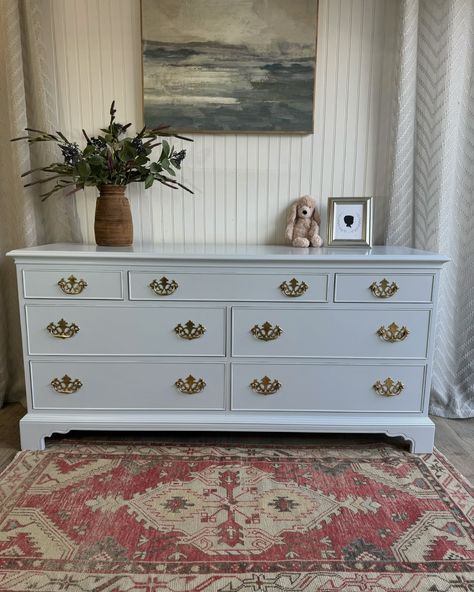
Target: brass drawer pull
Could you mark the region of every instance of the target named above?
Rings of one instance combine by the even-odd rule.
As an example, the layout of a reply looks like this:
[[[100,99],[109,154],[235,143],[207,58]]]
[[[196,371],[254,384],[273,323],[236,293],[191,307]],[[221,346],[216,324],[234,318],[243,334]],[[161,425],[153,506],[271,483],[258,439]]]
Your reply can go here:
[[[177,290],[178,286],[177,282],[173,280],[169,280],[164,276],[158,280],[153,280],[149,285],[156,294],[160,296],[168,296],[172,294]]]
[[[251,389],[260,394],[265,395],[275,394],[282,386],[280,382],[276,379],[272,381],[268,376],[264,376],[261,380],[255,379],[250,384]]]
[[[76,295],[82,293],[87,286],[88,285],[86,281],[82,279],[78,280],[73,274],[66,279],[62,277],[57,283],[57,284],[65,294],[72,295]]]
[[[193,340],[202,337],[206,331],[206,328],[201,324],[196,325],[193,321],[189,320],[185,325],[179,324],[173,329],[177,335],[183,339],[189,340]]]
[[[399,327],[396,323],[391,323],[388,327],[382,326],[378,329],[376,333],[379,337],[385,341],[390,342],[404,341],[410,332],[406,326]]]
[[[404,388],[404,384],[400,381],[395,381],[389,377],[382,383],[378,380],[373,386],[374,389],[379,395],[387,397],[395,396],[400,395]]]
[[[195,379],[191,374],[185,379],[179,378],[175,383],[176,388],[182,393],[190,395],[199,393],[205,389],[207,383],[202,379]]]
[[[266,341],[271,341],[276,339],[282,335],[283,331],[279,325],[272,326],[272,324],[267,321],[260,326],[255,324],[250,330],[251,334],[259,340]]]
[[[61,394],[72,394],[76,392],[83,386],[82,382],[78,379],[72,379],[66,374],[60,379],[55,377],[50,383],[53,388],[57,392]]]
[[[369,287],[369,288],[374,296],[380,298],[389,298],[396,294],[399,289],[399,287],[396,282],[389,283],[389,281],[384,277],[379,283],[373,282]]]
[[[281,290],[286,296],[291,297],[299,297],[303,295],[308,289],[308,285],[303,281],[299,282],[296,278],[292,278],[289,282],[284,282],[279,286]]]
[[[57,338],[62,339],[66,339],[74,337],[78,333],[80,329],[78,325],[74,323],[69,323],[62,318],[56,323],[52,322],[48,324],[46,328],[51,335]]]

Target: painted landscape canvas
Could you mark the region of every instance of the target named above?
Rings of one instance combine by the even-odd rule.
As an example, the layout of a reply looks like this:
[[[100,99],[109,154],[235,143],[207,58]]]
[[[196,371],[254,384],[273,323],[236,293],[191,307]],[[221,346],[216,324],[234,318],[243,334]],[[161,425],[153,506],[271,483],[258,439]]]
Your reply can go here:
[[[317,0],[142,0],[143,71],[144,79],[144,119],[147,126],[155,127],[161,124],[171,124],[176,130],[200,132],[312,132],[317,28]]]

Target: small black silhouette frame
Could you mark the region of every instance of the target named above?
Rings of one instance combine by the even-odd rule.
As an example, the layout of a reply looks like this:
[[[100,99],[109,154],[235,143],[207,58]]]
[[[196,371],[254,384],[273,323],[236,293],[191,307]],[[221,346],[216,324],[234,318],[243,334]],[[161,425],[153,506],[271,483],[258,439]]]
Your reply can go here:
[[[345,246],[372,247],[373,206],[373,202],[372,197],[348,197],[342,198],[330,197],[328,200],[328,207],[327,246]]]

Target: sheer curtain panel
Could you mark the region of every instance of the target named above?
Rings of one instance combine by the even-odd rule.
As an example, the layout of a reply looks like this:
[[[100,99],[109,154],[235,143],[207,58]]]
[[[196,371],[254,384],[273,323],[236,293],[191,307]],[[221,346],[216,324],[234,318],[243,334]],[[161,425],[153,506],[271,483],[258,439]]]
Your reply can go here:
[[[392,183],[387,215],[387,244],[409,246],[442,252],[452,260],[444,269],[441,282],[431,411],[435,414],[453,418],[474,416],[474,70],[474,0],[402,0],[400,8],[398,64],[394,125]]]
[[[4,256],[7,251],[15,248],[63,240],[78,240],[74,228],[78,227],[74,222],[74,201],[62,196],[50,203],[41,204],[36,187],[24,190],[21,173],[35,166],[48,163],[54,155],[43,147],[30,152],[27,143],[11,143],[9,139],[22,135],[25,127],[38,127],[42,129],[57,129],[57,114],[54,78],[54,57],[46,43],[51,37],[47,29],[51,22],[50,15],[51,5],[50,0],[0,0],[0,245],[0,406],[7,400],[20,400],[24,393],[24,389],[16,281],[13,262]]]

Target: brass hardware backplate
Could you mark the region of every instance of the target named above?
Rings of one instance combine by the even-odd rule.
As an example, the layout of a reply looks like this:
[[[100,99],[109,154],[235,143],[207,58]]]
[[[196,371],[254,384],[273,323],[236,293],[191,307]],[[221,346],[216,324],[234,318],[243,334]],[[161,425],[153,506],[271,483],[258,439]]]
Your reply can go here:
[[[202,337],[206,331],[206,328],[201,324],[196,325],[193,321],[190,320],[183,325],[181,323],[177,325],[174,329],[177,335],[183,339],[189,340],[193,340]]]
[[[390,298],[398,291],[399,287],[395,281],[391,283],[384,277],[379,283],[373,282],[369,287],[370,290],[375,297],[382,298]]]
[[[255,324],[250,331],[253,336],[260,340],[265,341],[271,341],[276,339],[282,335],[283,331],[279,325],[272,326],[272,324],[267,321],[260,326]]]
[[[172,294],[177,290],[178,286],[177,282],[174,280],[169,280],[164,276],[158,280],[153,280],[149,285],[156,294],[160,296],[168,296]]]
[[[291,297],[299,297],[303,295],[308,289],[308,285],[303,281],[299,282],[296,278],[292,278],[289,282],[285,281],[279,286],[281,290],[286,296]]]
[[[377,330],[376,334],[384,340],[384,341],[391,342],[403,341],[408,336],[410,332],[406,326],[399,327],[396,323],[392,322],[386,329],[383,325]]]
[[[255,379],[250,383],[250,387],[256,392],[260,394],[265,395],[275,394],[281,387],[281,383],[277,380],[271,380],[268,376],[264,376],[261,380]]]
[[[400,381],[395,381],[389,377],[383,382],[377,381],[373,386],[374,389],[379,395],[387,397],[395,396],[400,395],[404,388],[404,384]]]
[[[56,323],[52,322],[48,324],[46,328],[51,335],[57,338],[62,339],[66,339],[74,337],[78,333],[80,329],[78,325],[74,323],[69,323],[62,318]]]
[[[66,374],[60,379],[55,377],[50,383],[53,388],[57,392],[61,394],[72,394],[76,392],[83,386],[82,382],[78,379],[72,379]]]
[[[81,293],[88,285],[86,281],[82,279],[78,280],[73,274],[66,279],[61,277],[57,284],[65,294],[72,295],[76,295]]]
[[[176,388],[182,393],[190,395],[200,393],[206,386],[206,382],[202,379],[195,379],[191,374],[185,379],[179,378],[175,383]]]

